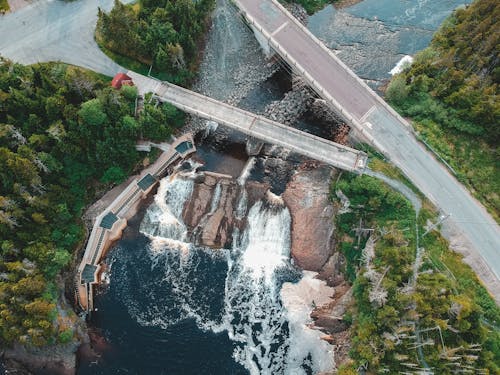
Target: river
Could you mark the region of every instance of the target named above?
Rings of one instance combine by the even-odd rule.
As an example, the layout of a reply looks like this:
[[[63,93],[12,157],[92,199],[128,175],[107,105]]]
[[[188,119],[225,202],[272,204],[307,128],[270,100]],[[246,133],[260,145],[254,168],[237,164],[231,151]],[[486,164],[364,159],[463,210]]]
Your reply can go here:
[[[124,236],[110,252],[105,283],[98,290],[90,326],[97,356],[81,356],[77,374],[309,374],[330,369],[335,365],[332,347],[302,325],[307,321],[309,308],[285,308],[281,289],[284,283],[296,283],[303,276],[290,260],[290,213],[279,197],[261,200],[249,205],[243,188],[236,210],[247,217],[245,228],[232,232],[232,244],[224,249],[210,249],[196,246],[189,242],[181,215],[184,204],[191,197],[196,170],[208,170],[239,177],[247,160],[242,135],[210,123],[195,119],[189,126],[193,128],[208,127],[197,139],[198,157],[204,161],[203,167],[193,163],[173,178],[163,179],[154,197],[129,224]],[[375,88],[389,77],[389,72],[403,56],[414,53],[428,45],[434,31],[446,16],[464,1],[442,1],[366,0],[340,11],[330,6],[310,17],[309,28]],[[271,101],[280,99],[290,87],[289,77],[263,59],[256,41],[225,0],[219,0],[195,90],[259,113]],[[271,148],[264,158],[258,158],[244,178],[269,183],[273,193],[280,195],[299,161]],[[314,126],[308,118],[301,118],[300,127],[314,132]],[[213,194],[212,210],[219,204],[217,194]]]

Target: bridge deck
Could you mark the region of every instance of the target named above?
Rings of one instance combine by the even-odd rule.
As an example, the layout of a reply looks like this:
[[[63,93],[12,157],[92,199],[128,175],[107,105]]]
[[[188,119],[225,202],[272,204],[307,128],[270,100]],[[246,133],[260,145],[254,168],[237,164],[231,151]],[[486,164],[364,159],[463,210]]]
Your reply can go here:
[[[366,166],[367,157],[365,153],[295,129],[249,112],[202,95],[168,83],[155,80],[131,71],[127,73],[132,79],[141,92],[151,91],[160,99],[168,102],[185,111],[222,124],[269,143],[278,145],[309,157],[349,171],[362,173]]]
[[[492,293],[500,302],[500,264],[498,260],[500,253],[500,228],[487,212],[441,164],[415,139],[412,126],[391,108],[313,35],[275,0],[234,0],[242,14],[252,27],[262,34],[272,49],[288,62],[295,72],[301,75],[313,89],[355,129],[396,164],[429,199],[444,212],[452,215],[446,224],[453,223],[452,230],[466,236],[475,248],[476,252],[467,252],[468,261],[481,278],[485,280]]]

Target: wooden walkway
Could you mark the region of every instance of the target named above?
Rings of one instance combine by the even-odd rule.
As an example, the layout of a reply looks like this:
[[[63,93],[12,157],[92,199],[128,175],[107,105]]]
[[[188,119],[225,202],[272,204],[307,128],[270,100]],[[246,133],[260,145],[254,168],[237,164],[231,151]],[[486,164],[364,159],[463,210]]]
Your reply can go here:
[[[138,202],[144,198],[155,186],[171,164],[178,160],[183,158],[196,151],[191,134],[187,134],[174,141],[169,150],[163,152],[155,163],[143,171],[138,179],[134,179],[128,186],[96,219],[83,256],[77,272],[76,281],[76,292],[78,303],[83,310],[89,312],[93,310],[93,286],[99,282],[99,275],[101,271],[100,263],[107,249],[112,242],[120,238],[122,230],[126,227],[128,217],[133,216],[132,208],[136,207]]]

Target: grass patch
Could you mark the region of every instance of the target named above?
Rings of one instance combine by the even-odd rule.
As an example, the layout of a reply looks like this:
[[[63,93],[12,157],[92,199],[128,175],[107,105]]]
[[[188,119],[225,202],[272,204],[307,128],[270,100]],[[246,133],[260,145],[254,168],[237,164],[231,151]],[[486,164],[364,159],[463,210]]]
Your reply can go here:
[[[132,70],[143,75],[148,75],[149,69],[150,67],[147,65],[123,55],[114,52],[106,48],[102,42],[96,36],[96,40],[99,47],[108,57],[121,66],[129,70]]]
[[[500,155],[499,148],[485,141],[484,136],[474,135],[460,131],[448,124],[461,121],[451,110],[445,108],[437,99],[426,93],[420,93],[400,101],[391,101],[390,88],[386,94],[392,105],[400,114],[411,118],[413,126],[421,139],[431,146],[435,152],[453,168],[457,179],[465,185],[473,195],[477,199],[485,206],[496,222],[500,224]],[[394,78],[389,87],[397,85],[399,81]]]
[[[463,260],[461,255],[449,249],[449,243],[442,237],[438,231],[433,231],[421,238],[420,245],[425,248],[426,254],[429,258],[433,266],[443,273],[448,274],[453,281],[456,293],[461,293],[466,295],[473,300],[480,306],[484,314],[484,318],[491,324],[497,327],[500,323],[500,309],[472,269]],[[426,201],[419,217],[419,225],[423,228],[428,219],[436,218],[435,211],[429,211],[430,201]]]
[[[481,138],[461,133],[441,127],[431,119],[426,121],[415,121],[414,126],[421,137],[435,149],[453,168],[457,173],[457,177],[486,208],[496,221],[500,224],[500,156],[499,149],[494,147],[487,143]]]
[[[383,155],[369,145],[363,143],[357,145],[356,148],[367,153],[369,160],[368,167],[372,170],[381,173],[390,178],[401,182],[416,194],[422,198],[424,196],[417,187],[406,177],[401,170],[391,163],[387,161]]]
[[[10,9],[9,5],[7,0],[0,0],[0,13],[5,13],[9,11]]]

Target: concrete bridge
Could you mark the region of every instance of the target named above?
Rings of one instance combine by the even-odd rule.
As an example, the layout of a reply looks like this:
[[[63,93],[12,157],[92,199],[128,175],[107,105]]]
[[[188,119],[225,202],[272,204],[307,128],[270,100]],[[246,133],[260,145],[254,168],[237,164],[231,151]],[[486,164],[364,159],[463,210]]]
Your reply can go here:
[[[126,74],[131,77],[141,94],[152,92],[159,100],[168,102],[184,111],[201,117],[225,125],[268,143],[278,145],[303,155],[351,172],[362,173],[366,169],[367,157],[365,153],[295,129],[290,127],[216,100],[169,83],[164,82],[130,71]]]
[[[415,138],[412,126],[389,106],[283,7],[275,0],[234,0],[243,17],[254,31],[265,52],[277,54],[321,96],[335,112],[345,119],[347,123],[365,139],[380,151],[405,173],[414,184],[445,214],[452,214],[446,223],[447,229],[459,234],[462,242],[470,242],[477,252],[471,251],[464,253],[465,259],[485,282],[492,294],[500,301],[500,285],[499,281],[500,269],[500,228],[484,208]]]

